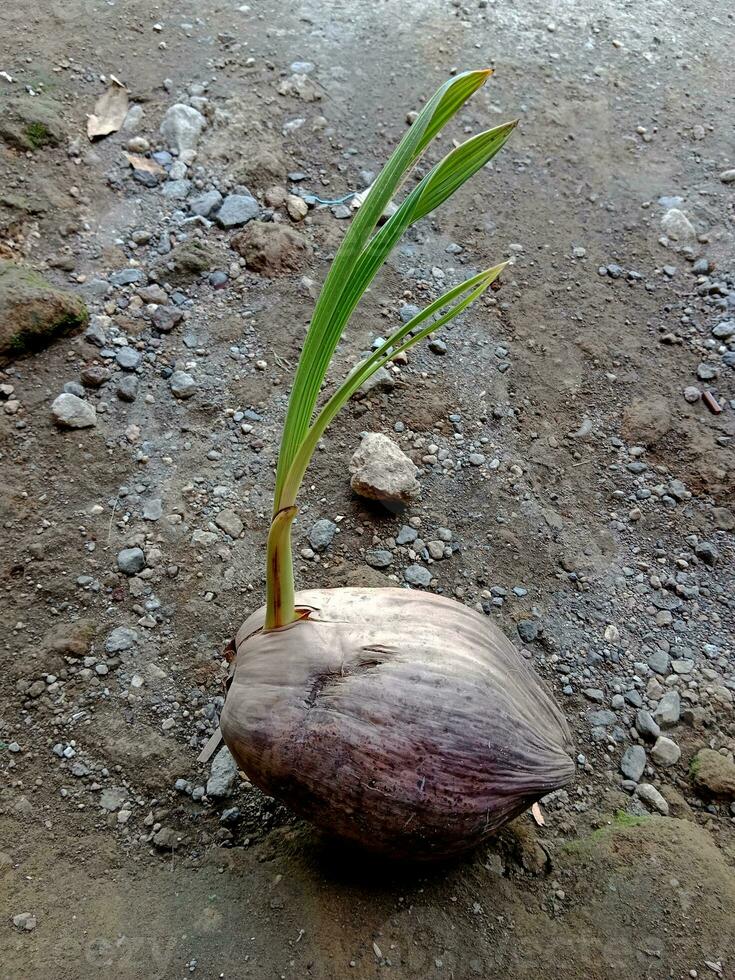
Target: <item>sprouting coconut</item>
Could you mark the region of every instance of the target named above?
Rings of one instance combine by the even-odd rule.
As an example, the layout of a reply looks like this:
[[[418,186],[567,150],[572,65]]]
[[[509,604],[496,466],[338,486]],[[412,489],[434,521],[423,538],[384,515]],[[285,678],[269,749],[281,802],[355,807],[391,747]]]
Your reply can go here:
[[[418,219],[430,213],[498,152],[517,124],[513,121],[479,134],[454,149],[421,180],[378,231],[378,221],[392,197],[435,135],[492,73],[486,70],[463,73],[446,82],[425,106],[366,195],[325,280],[299,360],[280,447],[272,522],[267,547],[267,605],[245,621],[236,638],[236,667],[221,718],[222,733],[238,765],[256,785],[326,831],[378,851],[404,858],[441,859],[474,847],[544,795],[573,778],[569,734],[563,715],[513,645],[483,616],[451,599],[405,589],[318,589],[295,593],[290,536],[297,494],[316,446],[335,415],[375,371],[460,313],[500,275],[505,263],[489,268],[446,292],[396,331],[351,373],[315,415],[319,393],[347,320],[401,234]]]

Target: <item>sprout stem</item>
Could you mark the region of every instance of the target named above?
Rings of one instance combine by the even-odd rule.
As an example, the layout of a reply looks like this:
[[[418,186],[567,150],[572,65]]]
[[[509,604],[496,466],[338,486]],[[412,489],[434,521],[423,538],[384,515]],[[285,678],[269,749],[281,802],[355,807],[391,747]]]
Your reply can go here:
[[[267,543],[267,599],[265,629],[270,630],[287,625],[299,618],[295,610],[294,589],[294,578],[291,539],[291,525],[297,513],[297,506],[288,506],[281,509],[272,520]]]

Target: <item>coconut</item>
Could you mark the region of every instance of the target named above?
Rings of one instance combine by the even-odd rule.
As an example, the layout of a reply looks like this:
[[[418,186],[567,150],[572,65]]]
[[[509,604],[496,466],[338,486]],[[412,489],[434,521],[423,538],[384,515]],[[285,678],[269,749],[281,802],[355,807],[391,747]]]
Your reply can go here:
[[[422,860],[447,858],[477,846],[540,798],[571,781],[574,772],[569,731],[563,716],[518,650],[482,615],[450,599],[412,590],[343,588],[297,592],[296,607],[304,617],[278,629],[264,630],[266,610],[261,608],[247,619],[236,636],[237,664],[221,717],[222,734],[239,767],[255,785],[328,833],[395,857]]]

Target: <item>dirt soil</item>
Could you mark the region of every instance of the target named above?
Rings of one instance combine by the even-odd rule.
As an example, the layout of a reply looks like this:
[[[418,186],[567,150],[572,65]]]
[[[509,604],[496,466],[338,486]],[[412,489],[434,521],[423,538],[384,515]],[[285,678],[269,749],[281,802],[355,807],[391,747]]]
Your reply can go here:
[[[0,975],[10,980],[203,977],[302,978],[735,978],[735,804],[727,794],[693,786],[691,764],[699,748],[713,748],[731,765],[734,751],[735,335],[721,326],[735,319],[735,157],[731,4],[517,2],[241,3],[236,0],[31,0],[0,11],[0,259],[21,262],[84,299],[104,341],[76,332],[0,368],[0,519],[2,523],[0,630]],[[465,135],[517,116],[521,122],[505,150],[443,208],[409,232],[371,289],[338,350],[332,380],[396,322],[405,304],[421,305],[479,269],[510,257],[500,288],[442,334],[446,354],[423,346],[382,387],[353,402],[310,468],[295,537],[298,583],[307,586],[404,584],[403,570],[418,562],[431,570],[431,588],[479,608],[527,651],[576,732],[576,784],[544,801],[545,827],[523,816],[480,853],[439,869],[401,867],[342,850],[239,777],[220,794],[208,789],[211,765],[197,762],[222,707],[225,644],[264,596],[263,559],[279,434],[294,365],[319,286],[349,221],[338,204],[312,206],[303,222],[290,217],[273,188],[334,201],[366,186],[406,128],[406,118],[452,71],[489,65],[497,72],[429,153],[430,164]],[[360,499],[350,491],[348,463],[364,431],[385,431],[420,466],[421,500],[399,514]],[[260,266],[231,247],[232,231],[190,215],[186,199],[217,187],[224,194],[247,187],[267,218],[293,231],[294,240]],[[208,121],[182,189],[137,181],[123,151],[167,151],[159,126],[167,109],[179,101],[198,106]],[[112,75],[124,82],[136,107],[123,130],[90,144],[85,121]],[[51,404],[69,382],[97,409],[93,426],[63,431],[52,420]],[[673,762],[649,745],[638,711],[657,710],[673,690],[682,706],[662,727],[680,752]],[[396,543],[406,524],[428,543],[450,529],[444,559]],[[645,775],[620,773],[621,757],[632,742],[647,747]],[[336,523],[334,542],[315,554],[307,533],[319,517]],[[157,308],[184,313],[172,330],[154,329]],[[365,560],[371,547],[391,551],[391,565],[379,571]],[[191,376],[191,397],[173,397],[175,372]],[[125,571],[119,553],[139,547],[142,567]],[[691,224],[672,232],[672,210]]]

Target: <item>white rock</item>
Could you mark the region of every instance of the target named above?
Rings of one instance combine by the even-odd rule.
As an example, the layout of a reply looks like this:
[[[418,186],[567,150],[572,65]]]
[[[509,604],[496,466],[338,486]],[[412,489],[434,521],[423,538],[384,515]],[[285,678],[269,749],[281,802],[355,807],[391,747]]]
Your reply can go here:
[[[230,795],[238,775],[236,764],[227,747],[223,746],[216,754],[212,763],[210,776],[207,782],[206,791],[207,797],[220,798]]]
[[[664,215],[661,221],[661,227],[667,237],[676,240],[684,240],[696,237],[696,230],[685,213],[677,208],[670,208]]]
[[[677,744],[671,739],[665,736],[659,736],[650,752],[651,757],[658,766],[664,767],[668,767],[677,763],[681,756],[681,750]]]
[[[96,412],[94,406],[88,402],[71,393],[62,393],[54,401],[51,407],[52,415],[56,424],[63,428],[78,429],[96,426]]]
[[[354,492],[366,498],[395,503],[407,503],[417,497],[421,489],[416,477],[419,470],[405,453],[388,437],[380,433],[366,433],[358,449],[350,461],[351,485]]]
[[[308,206],[305,200],[297,195],[289,194],[286,199],[286,208],[291,219],[298,222],[304,219],[308,213]]]
[[[160,126],[160,132],[169,148],[175,150],[180,154],[186,151],[190,152],[195,150],[201,135],[202,130],[206,127],[206,119],[199,111],[190,106],[178,103],[168,109]]]
[[[640,783],[636,788],[635,795],[642,799],[646,804],[655,809],[660,813],[666,816],[669,812],[669,804],[655,787],[648,783]]]
[[[12,920],[15,927],[26,931],[31,931],[36,928],[37,923],[37,919],[31,912],[24,912],[13,916]]]

